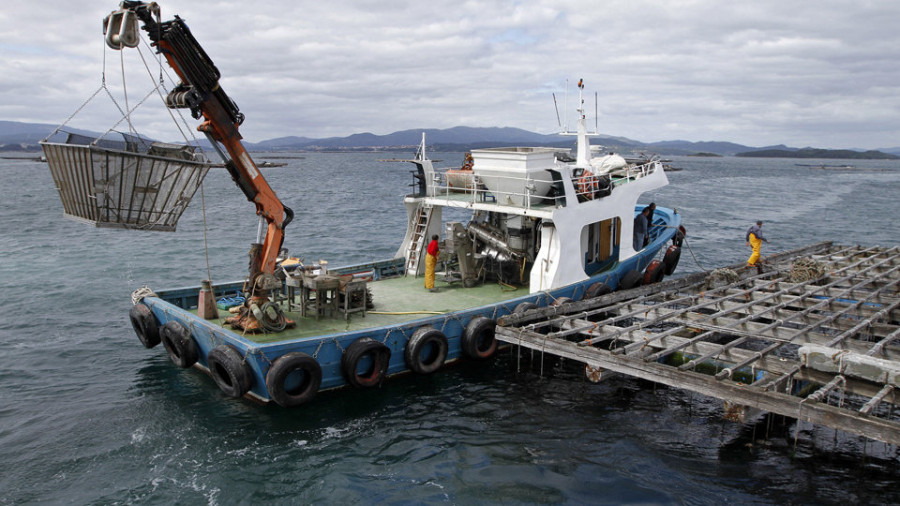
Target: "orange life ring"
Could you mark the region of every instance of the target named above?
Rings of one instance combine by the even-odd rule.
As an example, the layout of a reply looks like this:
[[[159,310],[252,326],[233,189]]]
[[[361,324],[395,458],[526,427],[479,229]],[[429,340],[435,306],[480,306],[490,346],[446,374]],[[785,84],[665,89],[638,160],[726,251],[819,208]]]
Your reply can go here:
[[[594,193],[599,189],[598,183],[596,178],[589,170],[585,169],[577,181],[578,194],[589,200],[594,198]]]

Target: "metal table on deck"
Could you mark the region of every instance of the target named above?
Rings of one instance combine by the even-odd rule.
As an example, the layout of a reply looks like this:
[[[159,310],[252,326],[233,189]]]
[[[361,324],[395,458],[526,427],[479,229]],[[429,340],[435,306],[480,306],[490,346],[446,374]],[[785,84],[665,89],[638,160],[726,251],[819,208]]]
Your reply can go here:
[[[326,315],[334,315],[339,309],[340,276],[327,274],[313,275],[301,274],[301,316],[306,316],[312,313],[317,319],[321,316]]]

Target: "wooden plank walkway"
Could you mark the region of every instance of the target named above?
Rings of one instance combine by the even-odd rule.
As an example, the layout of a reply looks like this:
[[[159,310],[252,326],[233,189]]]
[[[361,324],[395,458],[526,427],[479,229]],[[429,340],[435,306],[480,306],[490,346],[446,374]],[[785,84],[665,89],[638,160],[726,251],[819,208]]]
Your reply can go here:
[[[599,380],[613,373],[628,375],[718,398],[725,402],[725,417],[740,422],[761,412],[771,412],[893,444],[900,444],[900,410],[894,409],[900,400],[900,324],[900,248],[837,246],[827,242],[767,257],[760,268],[737,265],[584,300],[509,315],[498,320],[498,340],[585,363],[589,379]]]

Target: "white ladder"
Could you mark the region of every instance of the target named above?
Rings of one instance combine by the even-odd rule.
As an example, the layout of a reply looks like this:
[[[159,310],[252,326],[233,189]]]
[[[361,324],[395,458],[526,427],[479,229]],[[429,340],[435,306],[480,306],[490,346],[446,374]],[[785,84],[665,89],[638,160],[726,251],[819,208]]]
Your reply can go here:
[[[425,240],[427,231],[433,208],[430,204],[420,204],[416,212],[413,236],[410,242],[408,254],[408,260],[406,268],[406,275],[410,274],[417,275],[418,267],[422,252],[422,246]]]

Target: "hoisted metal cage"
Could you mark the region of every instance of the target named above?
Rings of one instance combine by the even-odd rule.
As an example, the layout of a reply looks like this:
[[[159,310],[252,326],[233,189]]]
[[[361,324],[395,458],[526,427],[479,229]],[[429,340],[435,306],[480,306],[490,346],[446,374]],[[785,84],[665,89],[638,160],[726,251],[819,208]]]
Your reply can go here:
[[[40,142],[60,197],[66,217],[104,227],[164,231],[175,231],[179,219],[208,172],[210,163],[203,154],[191,146],[151,142],[138,137],[126,136],[124,142],[104,140],[96,142],[84,136],[69,134],[65,143]]]

